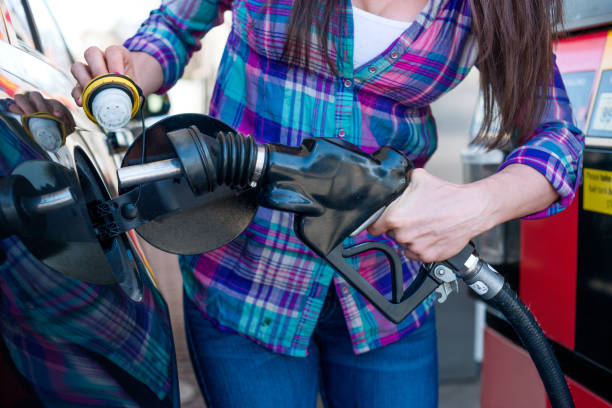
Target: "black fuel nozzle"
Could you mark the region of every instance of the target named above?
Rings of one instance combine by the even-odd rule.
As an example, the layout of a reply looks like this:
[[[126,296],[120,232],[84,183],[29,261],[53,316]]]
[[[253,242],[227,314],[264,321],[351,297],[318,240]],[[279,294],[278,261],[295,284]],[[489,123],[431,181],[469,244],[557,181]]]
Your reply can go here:
[[[404,154],[393,148],[386,146],[370,154],[341,139],[323,138],[306,138],[300,146],[292,147],[274,143],[257,144],[252,137],[239,134],[224,124],[210,117],[190,114],[167,119],[146,132],[152,146],[167,145],[166,153],[152,150],[157,159],[144,164],[128,165],[117,172],[121,190],[141,184],[145,199],[139,201],[136,217],[127,220],[119,211],[112,225],[121,227],[116,232],[135,227],[146,240],[162,249],[180,253],[197,253],[195,248],[175,243],[197,222],[203,223],[197,229],[200,252],[212,250],[236,236],[242,230],[224,234],[224,230],[236,229],[234,225],[246,226],[255,212],[244,203],[245,198],[256,201],[256,205],[294,213],[294,227],[296,234],[309,248],[329,262],[368,299],[392,320],[399,321],[409,313],[405,303],[401,311],[389,312],[386,299],[367,283],[344,259],[371,250],[382,251],[390,262],[393,286],[392,303],[398,303],[404,294],[401,262],[395,250],[376,241],[366,242],[350,248],[342,247],[345,239],[360,232],[378,217],[387,205],[399,197],[408,185],[413,164]],[[120,208],[140,195],[140,191],[132,190],[113,200],[113,207]],[[141,148],[137,146],[127,152],[133,151],[132,162],[124,159],[124,165],[140,162],[137,153]],[[189,186],[189,194],[181,187],[183,183]],[[223,235],[222,239],[213,239],[215,235]]]
[[[163,134],[174,153],[165,159],[122,168],[118,173],[120,185],[126,187],[168,179],[184,179],[189,187],[189,195],[172,184],[149,189],[155,197],[174,196],[167,207],[161,209],[156,200],[145,200],[134,212],[144,216],[117,223],[125,228],[134,228],[158,217],[168,220],[170,212],[180,213],[197,206],[210,210],[201,214],[203,218],[218,217],[218,222],[213,221],[205,226],[210,230],[199,237],[199,241],[209,240],[212,244],[202,249],[209,251],[227,242],[226,238],[214,240],[209,237],[232,227],[231,222],[240,221],[245,229],[249,220],[249,208],[236,217],[234,209],[227,210],[214,205],[215,201],[187,203],[193,197],[213,197],[225,188],[237,191],[234,195],[225,193],[223,202],[226,207],[245,197],[238,192],[252,190],[257,193],[250,196],[256,205],[294,213],[294,229],[297,235],[310,249],[329,263],[368,300],[393,322],[400,322],[436,290],[442,303],[457,286],[457,278],[461,278],[486,300],[498,293],[503,285],[503,279],[492,267],[480,260],[475,248],[471,243],[455,256],[445,261],[424,265],[414,282],[404,291],[402,263],[396,250],[377,241],[368,241],[349,247],[342,246],[346,239],[360,232],[377,218],[388,205],[400,196],[407,186],[413,165],[402,152],[386,146],[370,154],[341,139],[323,138],[306,138],[300,146],[292,147],[274,143],[257,144],[251,136],[244,136],[212,118],[198,116],[201,126],[185,126],[166,130]],[[391,300],[385,297],[368,283],[345,259],[372,250],[381,251],[389,261],[392,286]],[[178,247],[172,244],[190,224],[182,220],[170,238],[162,227],[150,231],[144,226],[139,232],[153,244],[165,249]],[[125,200],[119,197],[115,207],[120,208]],[[231,240],[240,230],[227,235]],[[141,193],[132,191],[133,198]],[[178,190],[182,195],[176,199]]]
[[[295,213],[295,231],[300,239],[320,256],[326,256],[347,238],[371,221],[371,216],[399,197],[409,183],[409,173],[414,166],[402,153],[390,147],[384,147],[371,154],[363,152],[350,143],[337,139],[312,138],[304,140],[301,146],[293,148],[275,144],[267,145],[269,154],[268,165],[261,179],[262,188],[260,204],[266,207]]]
[[[349,247],[343,247],[345,239],[360,232],[377,218],[388,205],[400,196],[407,186],[413,165],[404,154],[390,147],[383,147],[370,155],[344,140],[327,138],[308,138],[298,148],[273,143],[258,145],[253,138],[224,128],[218,131],[220,125],[213,122],[206,133],[196,126],[181,127],[164,133],[174,150],[173,157],[140,165],[124,167],[118,173],[120,185],[126,187],[176,177],[184,179],[194,197],[215,196],[216,190],[228,187],[238,192],[251,189],[258,192],[253,197],[257,205],[294,213],[294,229],[298,237],[312,250],[329,263],[368,300],[393,322],[399,323],[433,292],[439,292],[439,302],[444,301],[451,292],[457,289],[457,278],[462,279],[486,300],[496,295],[503,285],[503,278],[491,267],[480,259],[474,246],[470,243],[457,255],[445,261],[424,265],[416,280],[404,291],[402,264],[398,253],[392,248],[377,241],[368,241]],[[345,259],[371,250],[381,251],[389,261],[392,286],[391,300],[372,287]],[[220,217],[219,226],[210,232],[217,234],[230,226],[225,224],[236,217]],[[219,208],[204,204],[211,211],[219,212]],[[163,211],[152,211],[155,216],[163,215]],[[134,223],[124,223],[126,228],[134,227]],[[147,239],[157,240],[153,233]]]
[[[360,232],[378,217],[389,204],[399,197],[408,185],[413,164],[403,153],[387,145],[370,154],[343,140],[327,138],[308,138],[298,148],[273,143],[258,145],[250,135],[246,137],[209,118],[196,117],[203,126],[187,126],[166,131],[163,135],[170,144],[174,154],[150,163],[124,167],[118,173],[120,185],[126,187],[147,183],[144,194],[155,199],[141,201],[139,212],[143,216],[134,220],[142,224],[157,217],[167,228],[152,222],[138,230],[150,243],[166,250],[181,252],[187,245],[175,245],[176,241],[191,224],[200,221],[193,217],[187,222],[178,215],[174,218],[167,216],[172,212],[183,213],[204,197],[213,197],[198,207],[204,210],[202,217],[207,219],[207,233],[201,233],[198,240],[211,242],[204,250],[209,251],[227,242],[227,238],[212,240],[210,234],[221,234],[235,222],[243,222],[249,210],[235,212],[231,205],[247,195],[238,192],[255,191],[256,205],[294,213],[294,229],[297,235],[311,250],[331,264],[354,287],[392,321],[400,322],[444,281],[432,280],[418,289],[410,291],[411,297],[403,289],[403,271],[398,253],[392,248],[377,241],[368,241],[346,248],[342,244],[347,238]],[[371,250],[382,251],[391,265],[392,299],[388,300],[367,282],[345,259]],[[190,190],[189,196],[167,179],[185,180]],[[220,195],[227,209],[215,205],[214,195]],[[127,228],[137,228],[137,223],[123,220],[120,224]],[[237,194],[219,193],[229,187]],[[150,201],[157,207],[167,206],[163,209],[151,209]],[[114,199],[121,208],[123,198]],[[236,237],[234,230],[227,237]],[[218,222],[209,220],[216,215]],[[177,199],[176,191],[183,196]]]
[[[457,286],[456,277],[461,278],[485,299],[496,294],[503,284],[503,278],[491,267],[480,260],[474,246],[470,244],[454,257],[443,262],[425,265],[412,285],[404,290],[402,264],[398,254],[394,249],[377,241],[368,241],[349,247],[342,246],[346,239],[360,232],[377,218],[388,205],[400,196],[408,185],[413,163],[402,153],[386,145],[370,155],[342,139],[322,138],[308,138],[298,148],[272,143],[258,145],[251,136],[244,136],[212,118],[196,117],[204,124],[200,127],[193,125],[167,130],[164,134],[174,153],[171,157],[141,165],[129,166],[119,169],[118,176],[121,187],[127,187],[172,178],[184,179],[194,197],[215,196],[217,190],[230,188],[235,191],[256,190],[256,205],[294,213],[294,229],[298,237],[312,250],[332,265],[351,284],[387,317],[396,323],[401,321],[435,290],[440,294],[439,301],[443,301]],[[371,250],[381,251],[389,261],[392,286],[391,300],[385,297],[368,283],[345,259]],[[227,223],[240,218],[233,216],[223,217],[224,210],[205,202],[202,206],[220,214],[218,227],[211,230],[213,234],[230,227]],[[160,216],[170,211],[149,208],[148,213],[153,215],[134,220],[141,224]],[[173,200],[172,211],[182,212],[188,206],[183,195],[181,199]],[[155,194],[172,195],[174,185],[163,189],[153,189]],[[225,194],[225,204],[242,198],[241,194],[229,195]],[[154,245],[161,240],[150,232],[145,238]],[[122,222],[126,229],[136,227],[135,222]],[[159,229],[155,229],[157,235],[166,235]],[[222,244],[224,240],[214,240],[214,244]],[[164,242],[162,250],[171,246]],[[147,213],[142,207],[140,213]],[[185,228],[184,220],[180,225]],[[209,246],[206,250],[216,249]]]
[[[319,255],[326,255],[352,233],[360,231],[367,223],[372,221],[372,215],[380,211],[399,196],[408,184],[410,171],[414,166],[402,153],[390,147],[384,147],[369,155],[351,144],[339,139],[315,138],[306,139],[298,148],[273,143],[258,145],[252,137],[233,132],[218,131],[214,136],[203,133],[195,125],[168,132],[167,136],[175,152],[175,157],[140,165],[127,166],[118,171],[119,185],[124,188],[171,178],[184,177],[195,197],[213,191],[220,186],[228,186],[238,191],[258,187],[258,204],[269,208],[296,213],[296,234]]]

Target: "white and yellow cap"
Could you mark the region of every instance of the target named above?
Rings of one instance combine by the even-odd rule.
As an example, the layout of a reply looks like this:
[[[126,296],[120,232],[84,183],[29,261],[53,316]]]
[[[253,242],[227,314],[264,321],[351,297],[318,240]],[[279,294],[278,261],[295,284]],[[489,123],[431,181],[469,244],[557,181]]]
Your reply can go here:
[[[140,107],[140,97],[142,93],[139,88],[132,79],[127,76],[118,74],[105,74],[92,79],[83,90],[82,97],[84,111],[93,122],[98,124],[107,129],[114,130],[124,127],[136,114]]]

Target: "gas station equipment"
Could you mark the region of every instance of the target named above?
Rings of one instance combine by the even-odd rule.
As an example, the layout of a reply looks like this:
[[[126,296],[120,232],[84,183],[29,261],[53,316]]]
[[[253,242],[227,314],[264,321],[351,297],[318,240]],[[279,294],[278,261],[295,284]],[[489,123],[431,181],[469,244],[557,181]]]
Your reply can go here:
[[[566,27],[569,31],[566,37],[559,41],[556,49],[557,63],[562,74],[578,126],[586,135],[582,177],[583,183],[575,200],[568,208],[552,217],[539,220],[523,220],[520,224],[520,267],[504,264],[495,266],[514,275],[519,296],[528,305],[549,339],[568,380],[577,407],[612,408],[612,323],[610,319],[612,308],[612,148],[612,23],[612,3],[605,1],[584,2],[566,1]],[[545,392],[526,354],[504,320],[493,310],[489,310],[486,317],[481,405],[487,407],[547,407]],[[508,376],[508,370],[521,370],[522,376]],[[519,245],[519,240],[509,243]]]

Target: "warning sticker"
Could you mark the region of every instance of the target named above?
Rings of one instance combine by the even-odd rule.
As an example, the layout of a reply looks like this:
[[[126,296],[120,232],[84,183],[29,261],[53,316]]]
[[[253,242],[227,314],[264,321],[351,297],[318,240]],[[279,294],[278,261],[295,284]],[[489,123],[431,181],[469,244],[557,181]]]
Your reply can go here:
[[[477,281],[470,285],[469,285],[474,291],[480,295],[483,295],[488,292],[488,288],[487,285],[480,281]]]
[[[586,168],[584,170],[583,206],[584,210],[592,211],[612,215],[612,171],[599,170]]]

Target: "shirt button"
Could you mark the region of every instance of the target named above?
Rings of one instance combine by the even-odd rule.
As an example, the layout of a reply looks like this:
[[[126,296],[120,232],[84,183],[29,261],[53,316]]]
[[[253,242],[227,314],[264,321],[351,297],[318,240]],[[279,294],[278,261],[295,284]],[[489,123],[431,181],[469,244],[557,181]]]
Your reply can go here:
[[[348,295],[349,294],[349,290],[347,286],[342,287],[342,290],[341,290],[344,295]]]
[[[348,79],[345,79],[344,82],[344,86],[348,88],[349,87],[351,87],[352,83],[352,81]]]
[[[376,67],[372,66],[369,67],[369,72],[373,73],[376,72]]]
[[[338,135],[339,137],[343,138],[345,135],[346,134],[344,129],[342,127],[340,130],[339,128]]]
[[[391,56],[392,59],[396,59],[398,56],[397,52],[392,52],[390,56]]]

